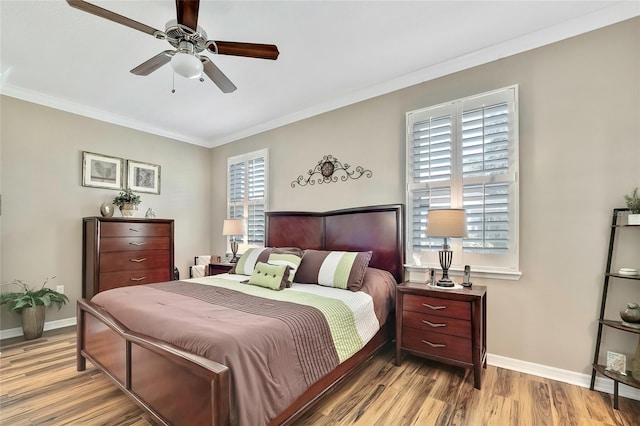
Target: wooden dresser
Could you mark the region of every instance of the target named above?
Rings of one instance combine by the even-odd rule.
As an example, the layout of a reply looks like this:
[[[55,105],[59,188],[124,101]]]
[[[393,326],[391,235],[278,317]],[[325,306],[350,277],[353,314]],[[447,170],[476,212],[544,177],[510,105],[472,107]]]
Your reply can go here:
[[[397,286],[396,299],[396,366],[401,364],[402,350],[425,358],[454,365],[473,369],[475,387],[481,390],[482,368],[486,366],[486,287],[482,286],[458,289],[440,289],[421,284],[407,282]]]
[[[168,281],[172,280],[174,265],[174,221],[162,219],[142,219],[86,217],[83,222],[83,297],[89,299],[101,291],[120,287]]]

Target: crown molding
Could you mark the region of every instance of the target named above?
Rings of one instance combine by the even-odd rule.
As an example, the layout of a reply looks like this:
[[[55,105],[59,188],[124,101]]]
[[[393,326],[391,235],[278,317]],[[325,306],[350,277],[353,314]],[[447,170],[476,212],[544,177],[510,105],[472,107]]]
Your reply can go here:
[[[383,83],[352,92],[340,98],[324,103],[269,121],[242,130],[210,141],[210,147],[222,145],[343,107],[457,72],[550,44],[629,19],[640,15],[640,2],[634,1],[623,1],[578,18],[537,31],[445,62],[403,75]]]
[[[5,83],[0,86],[0,95],[7,96],[78,115],[116,125],[172,139],[179,141],[210,148],[210,144],[203,140],[191,137],[187,135],[169,131],[149,124],[116,114],[97,109],[42,93],[25,89]]]
[[[211,148],[232,142],[340,108],[457,72],[553,43],[629,19],[640,15],[640,2],[632,0],[618,2],[587,15],[559,24],[474,52],[392,79],[383,83],[356,90],[328,102],[321,103],[305,109],[217,138],[206,140],[175,132],[126,117],[41,93],[2,83],[0,87],[0,94],[109,123],[199,146]]]

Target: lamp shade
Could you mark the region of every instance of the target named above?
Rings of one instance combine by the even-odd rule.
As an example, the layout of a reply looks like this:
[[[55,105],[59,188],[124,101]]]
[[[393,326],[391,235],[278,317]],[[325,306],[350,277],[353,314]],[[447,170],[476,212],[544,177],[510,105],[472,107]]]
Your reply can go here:
[[[428,211],[427,231],[426,236],[432,237],[462,238],[467,237],[467,228],[466,213],[464,209],[434,209]]]
[[[199,58],[192,54],[178,51],[174,55],[171,60],[171,64],[175,72],[184,77],[189,78],[196,78],[200,76],[203,68],[202,63]]]
[[[240,219],[228,219],[224,220],[223,229],[223,236],[231,236],[244,235],[245,231],[245,227],[244,220]]]

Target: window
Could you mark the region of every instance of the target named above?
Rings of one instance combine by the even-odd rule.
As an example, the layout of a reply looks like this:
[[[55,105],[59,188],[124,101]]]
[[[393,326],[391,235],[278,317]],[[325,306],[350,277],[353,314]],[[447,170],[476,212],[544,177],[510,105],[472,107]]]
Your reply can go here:
[[[417,253],[423,264],[439,267],[437,252],[442,248],[443,238],[427,238],[428,210],[435,208],[465,208],[467,216],[468,237],[462,240],[457,239],[449,240],[454,254],[454,270],[468,264],[477,271],[518,275],[518,130],[517,85],[502,89],[407,113],[407,222],[408,226],[407,251],[409,260]]]
[[[257,246],[265,246],[265,212],[267,205],[268,149],[266,149],[242,155],[228,158],[227,174],[228,182],[227,197],[228,219],[246,219],[246,232],[241,243],[246,247]]]

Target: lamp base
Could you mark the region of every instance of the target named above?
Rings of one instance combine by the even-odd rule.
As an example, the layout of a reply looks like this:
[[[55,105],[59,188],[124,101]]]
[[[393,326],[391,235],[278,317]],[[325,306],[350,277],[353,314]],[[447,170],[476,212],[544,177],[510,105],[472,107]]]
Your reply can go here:
[[[454,287],[455,284],[454,283],[450,278],[446,277],[439,280],[438,280],[436,285],[440,287]]]
[[[230,244],[232,252],[232,257],[230,261],[228,262],[233,263],[237,263],[239,259],[237,255],[238,247],[238,242],[234,240],[232,240]]]

